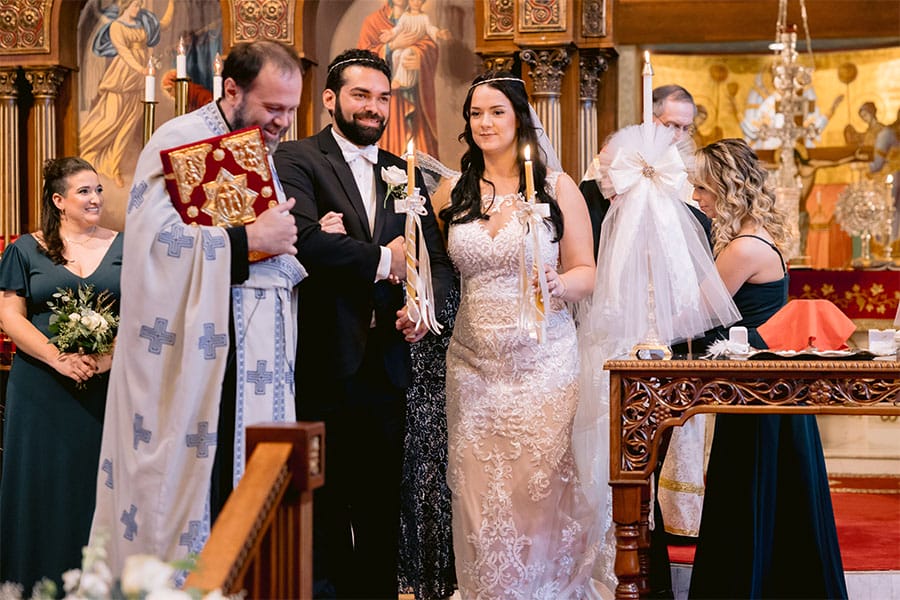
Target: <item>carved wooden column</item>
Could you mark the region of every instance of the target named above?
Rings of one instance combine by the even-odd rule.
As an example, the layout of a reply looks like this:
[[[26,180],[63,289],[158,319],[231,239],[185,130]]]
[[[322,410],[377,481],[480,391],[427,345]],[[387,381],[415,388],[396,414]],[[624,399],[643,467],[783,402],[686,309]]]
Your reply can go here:
[[[43,163],[48,159],[57,157],[56,100],[59,94],[59,88],[65,78],[66,69],[59,67],[45,67],[27,68],[25,74],[26,79],[31,85],[34,99],[33,112],[33,130],[31,154],[35,174],[30,214],[35,224],[41,223],[43,175]]]
[[[562,133],[562,121],[559,100],[561,93],[563,76],[571,59],[567,48],[556,48],[552,49],[525,49],[520,53],[521,59],[531,67],[531,76],[533,80],[533,89],[534,107],[555,150],[560,153]]]
[[[17,234],[20,228],[19,193],[19,158],[18,151],[19,143],[16,88],[17,70],[13,69],[0,69],[0,232],[7,244],[11,234]]]
[[[602,74],[608,69],[608,63],[605,57],[595,53],[582,53],[579,58],[580,92],[579,136],[579,145],[578,160],[579,170],[578,175],[583,174],[592,160],[599,150],[597,110],[598,91]]]

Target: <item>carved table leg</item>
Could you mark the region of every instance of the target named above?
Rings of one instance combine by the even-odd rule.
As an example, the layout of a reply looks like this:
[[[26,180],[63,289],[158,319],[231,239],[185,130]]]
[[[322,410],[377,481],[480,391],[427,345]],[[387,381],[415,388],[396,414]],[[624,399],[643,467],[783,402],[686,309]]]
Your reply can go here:
[[[639,525],[642,488],[647,485],[640,482],[633,483],[611,483],[613,498],[613,520],[615,525],[616,545],[615,573],[618,579],[616,590],[616,598],[634,600],[640,598],[640,589],[641,572],[639,556]]]
[[[638,524],[638,548],[640,571],[640,577],[638,581],[638,585],[639,593],[643,596],[650,594],[649,574],[650,572],[650,547],[651,543],[650,534],[649,518],[651,502],[650,494],[651,488],[649,484],[645,484],[640,487],[640,516]]]

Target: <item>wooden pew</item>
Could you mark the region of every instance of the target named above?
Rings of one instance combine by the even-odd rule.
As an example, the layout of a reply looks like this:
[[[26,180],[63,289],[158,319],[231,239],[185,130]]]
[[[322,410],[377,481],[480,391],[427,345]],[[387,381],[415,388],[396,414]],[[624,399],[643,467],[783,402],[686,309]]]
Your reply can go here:
[[[319,422],[298,423],[272,423],[248,427],[246,439],[248,462],[242,479],[227,501],[198,560],[197,569],[189,575],[184,588],[206,591],[219,589],[227,596],[246,590],[248,598],[312,598],[312,530],[313,490],[324,484],[324,424]]]

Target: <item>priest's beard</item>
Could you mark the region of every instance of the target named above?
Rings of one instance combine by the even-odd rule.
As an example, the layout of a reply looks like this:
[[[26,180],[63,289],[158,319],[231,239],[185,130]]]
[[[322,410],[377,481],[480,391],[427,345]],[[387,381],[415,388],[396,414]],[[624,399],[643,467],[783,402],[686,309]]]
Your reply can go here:
[[[334,118],[339,129],[346,139],[358,146],[369,146],[379,141],[382,136],[386,126],[386,118],[376,113],[367,111],[363,111],[353,114],[351,119],[346,119],[340,102],[340,97],[338,93],[335,98]],[[359,118],[369,118],[378,120],[380,123],[380,127],[363,126],[355,121]]]
[[[237,130],[257,125],[266,130],[266,123],[261,123],[253,121],[248,117],[246,109],[246,101],[242,99],[242,102],[235,108],[231,125],[233,130]],[[279,130],[276,140],[268,140],[264,135],[263,139],[268,153],[270,155],[274,154],[281,139],[287,132],[289,128],[286,127]]]

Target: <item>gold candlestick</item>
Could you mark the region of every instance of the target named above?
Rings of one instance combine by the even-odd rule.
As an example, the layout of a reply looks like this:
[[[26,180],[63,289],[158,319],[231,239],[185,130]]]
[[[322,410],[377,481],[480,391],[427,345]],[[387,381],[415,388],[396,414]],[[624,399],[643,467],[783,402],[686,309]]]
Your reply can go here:
[[[651,263],[649,251],[647,255],[648,275],[648,283],[647,287],[648,297],[647,303],[648,315],[648,326],[643,339],[638,343],[634,345],[631,351],[631,357],[638,360],[670,360],[672,356],[671,348],[660,339],[656,320],[655,307],[655,293],[653,279],[652,263]]]
[[[175,115],[180,116],[186,114],[188,111],[188,85],[190,81],[189,77],[175,79]]]
[[[143,101],[143,126],[142,145],[146,145],[155,130],[155,105],[158,103],[154,101]]]

